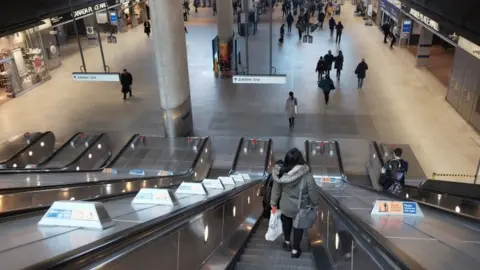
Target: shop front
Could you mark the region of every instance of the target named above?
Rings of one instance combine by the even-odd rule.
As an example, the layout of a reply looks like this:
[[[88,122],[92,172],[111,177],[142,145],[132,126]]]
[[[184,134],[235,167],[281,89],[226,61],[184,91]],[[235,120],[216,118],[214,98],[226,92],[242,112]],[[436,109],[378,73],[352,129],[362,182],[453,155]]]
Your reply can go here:
[[[392,27],[396,25],[398,25],[399,20],[401,16],[401,2],[397,0],[380,0],[379,10],[379,14],[377,18],[377,25],[381,26],[387,23],[389,23]]]
[[[480,76],[478,76],[480,73],[480,46],[463,37],[459,36],[458,46],[455,53],[453,63],[453,68],[446,98],[447,100],[468,123],[472,124],[480,132]]]
[[[447,24],[443,24],[437,19],[432,18],[432,16],[423,13],[415,8],[403,5],[402,8],[403,17],[400,23],[401,27],[400,39],[399,44],[406,47],[416,58],[416,67],[420,67],[427,68],[447,89],[450,79],[450,75],[452,71],[453,61],[457,41],[455,37],[454,32]]]
[[[126,32],[135,27],[144,23],[149,18],[149,9],[146,0],[108,0],[102,3],[89,6],[69,12],[50,18],[57,45],[64,51],[69,43],[74,43],[73,47],[77,46],[77,50],[66,49],[67,53],[71,51],[75,53],[78,49],[78,45],[75,46],[77,35],[81,37],[82,47],[96,47],[98,44],[98,34],[100,34],[100,38],[104,39],[108,42],[115,43],[116,39],[115,34],[119,32]]]
[[[45,50],[45,45],[40,34],[40,25],[36,27],[15,33],[11,35],[0,37],[0,104],[5,102],[34,87],[50,78],[49,73],[47,52]],[[57,48],[50,48],[54,50]]]

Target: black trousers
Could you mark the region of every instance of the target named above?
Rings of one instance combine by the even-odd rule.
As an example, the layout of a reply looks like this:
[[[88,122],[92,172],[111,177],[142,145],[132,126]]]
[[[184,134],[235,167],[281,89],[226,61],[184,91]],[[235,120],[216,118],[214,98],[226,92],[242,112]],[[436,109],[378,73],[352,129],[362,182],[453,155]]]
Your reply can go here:
[[[391,43],[390,44],[391,49],[396,42],[396,40],[397,40],[395,35],[392,35]]]
[[[281,214],[282,227],[285,241],[290,241],[293,250],[300,250],[300,244],[302,240],[303,234],[303,229],[293,228],[293,218],[290,218]],[[293,238],[292,240],[291,236],[293,230]]]
[[[287,24],[287,30],[290,34],[292,28],[292,24]]]
[[[294,122],[295,117],[294,119],[294,117],[290,117],[289,120],[289,125],[290,127],[294,126],[295,123]]]
[[[302,31],[299,30],[298,33],[299,37],[299,41],[302,37]]]
[[[132,97],[132,93],[131,88],[129,91],[125,92],[123,92],[123,99],[126,99],[127,97],[127,92],[131,98]]]
[[[330,91],[323,91],[324,95],[325,105],[328,105],[329,99],[329,97]]]
[[[341,33],[337,33],[336,36],[336,42],[340,43],[341,39],[341,35],[343,35]]]
[[[333,37],[334,29],[335,28],[330,28],[330,37]]]
[[[337,78],[340,78],[341,73],[341,69],[337,69],[336,74]]]
[[[384,35],[384,43],[387,43],[387,39],[390,33],[389,32],[385,32]]]
[[[324,29],[323,28],[324,21],[319,21],[319,25],[320,29]]]

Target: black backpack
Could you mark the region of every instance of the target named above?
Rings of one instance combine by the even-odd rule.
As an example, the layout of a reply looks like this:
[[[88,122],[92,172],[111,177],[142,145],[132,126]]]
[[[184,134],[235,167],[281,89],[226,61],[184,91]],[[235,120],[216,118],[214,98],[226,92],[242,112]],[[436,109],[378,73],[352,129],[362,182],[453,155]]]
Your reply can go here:
[[[273,182],[274,182],[271,174],[270,173],[266,181],[265,182],[263,189],[263,202],[262,200],[263,208],[263,216],[267,218],[269,218],[271,210],[270,199],[271,201],[271,194],[273,186]]]

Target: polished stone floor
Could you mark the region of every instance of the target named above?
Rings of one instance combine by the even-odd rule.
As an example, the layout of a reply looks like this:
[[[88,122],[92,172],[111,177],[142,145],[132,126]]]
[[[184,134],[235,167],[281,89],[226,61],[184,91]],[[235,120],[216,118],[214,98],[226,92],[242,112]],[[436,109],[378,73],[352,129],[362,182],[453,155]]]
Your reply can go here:
[[[225,136],[288,136],[333,139],[353,139],[376,140],[388,143],[410,144],[426,173],[474,173],[480,154],[480,137],[455,111],[444,99],[446,88],[427,70],[414,68],[415,57],[405,49],[390,49],[382,43],[382,36],[378,28],[365,26],[361,19],[354,17],[350,4],[346,4],[340,17],[345,26],[342,43],[338,46],[331,40],[326,30],[313,32],[313,44],[298,43],[297,33],[287,34],[283,47],[277,43],[281,21],[278,10],[275,15],[273,39],[273,64],[278,74],[287,74],[287,85],[233,85],[229,79],[216,79],[212,71],[212,56],[211,41],[218,31],[210,9],[200,9],[199,15],[192,15],[186,24],[188,29],[187,42],[191,91],[196,135]],[[52,79],[23,95],[0,106],[0,142],[19,132],[42,130],[52,130],[60,137],[66,137],[77,131],[104,131],[109,133],[113,140],[126,140],[131,134],[162,135],[163,131],[154,69],[152,40],[144,36],[142,26],[118,35],[118,44],[104,44],[107,65],[117,72],[126,67],[134,75],[133,98],[123,102],[118,83],[80,83],[71,81],[71,72],[78,71],[81,64],[79,54],[70,54],[63,59],[62,67],[51,72]],[[316,85],[315,65],[318,57],[331,50],[335,55],[340,48],[344,52],[345,60],[341,81],[331,96],[331,104],[327,110],[323,104],[323,95]],[[268,73],[269,25],[263,21],[257,34],[249,39],[250,73]],[[299,112],[295,128],[290,131],[283,110],[288,91],[294,91],[299,101]],[[363,56],[367,60],[369,68],[363,91],[357,91],[354,69]],[[97,46],[84,51],[89,71],[102,71],[100,52]]]

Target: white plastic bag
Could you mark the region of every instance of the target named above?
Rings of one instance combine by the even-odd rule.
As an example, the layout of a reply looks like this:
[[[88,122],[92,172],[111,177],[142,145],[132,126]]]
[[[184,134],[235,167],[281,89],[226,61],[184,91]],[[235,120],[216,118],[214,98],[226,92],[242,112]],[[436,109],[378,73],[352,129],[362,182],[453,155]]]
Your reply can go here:
[[[268,241],[274,241],[283,233],[282,228],[282,223],[280,218],[281,212],[280,214],[280,210],[277,209],[274,213],[272,210],[269,221],[269,225],[265,238]]]

